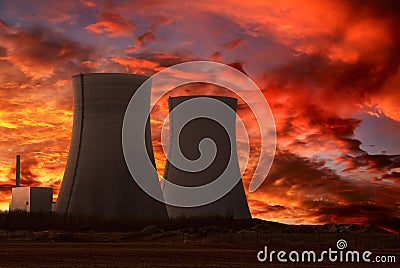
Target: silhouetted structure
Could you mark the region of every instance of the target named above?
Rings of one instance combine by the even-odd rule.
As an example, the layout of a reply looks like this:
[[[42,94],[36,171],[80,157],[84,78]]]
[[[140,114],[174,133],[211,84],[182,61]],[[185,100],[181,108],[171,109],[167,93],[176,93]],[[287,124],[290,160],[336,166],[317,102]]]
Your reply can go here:
[[[153,218],[162,219],[168,217],[164,203],[157,201],[149,196],[135,183],[126,165],[122,149],[122,124],[126,108],[132,96],[138,88],[147,78],[146,76],[129,74],[92,73],[94,74],[82,74],[73,76],[74,102],[74,113],[72,137],[67,165],[65,171],[56,207],[57,213],[114,218],[131,217],[145,219]],[[146,144],[149,156],[155,167],[149,124],[146,128]],[[148,183],[154,185],[160,189],[158,178],[149,172]],[[144,99],[143,103],[150,102],[150,99]],[[138,127],[138,131],[144,128]]]
[[[52,209],[52,203],[53,189],[45,187],[16,187],[12,189],[12,200],[9,206],[10,211],[14,211],[18,210],[23,211],[34,213],[50,213]]]
[[[16,158],[16,187],[19,187],[20,185],[20,155],[17,155]]]
[[[12,187],[12,199],[9,205],[9,211],[23,211],[35,213],[50,213],[52,209],[52,205],[53,189],[46,187],[20,187],[20,173],[21,175],[20,155],[16,155],[16,187]]]
[[[196,207],[180,207],[167,205],[168,214],[171,218],[197,216],[217,216],[239,218],[251,218],[241,178],[236,147],[236,116],[237,99],[228,97],[208,96],[185,96],[169,98],[170,123],[170,127],[168,159],[166,165],[164,175],[164,179],[175,184],[188,187],[200,186],[215,181],[225,170],[229,179],[235,180],[239,181],[230,192],[221,198],[209,204]],[[216,146],[216,153],[214,161],[205,169],[196,172],[186,171],[173,165],[178,158],[179,149],[184,157],[191,160],[199,159],[201,155],[199,149],[200,141],[206,138],[212,139]],[[206,110],[217,117],[218,109],[213,110],[211,102],[216,103],[215,100],[221,101],[219,105],[227,106],[233,111],[226,116],[223,116],[221,124],[209,118],[202,117],[203,110]],[[174,194],[176,194],[172,188],[164,183],[162,187],[165,200],[168,202],[175,198]],[[185,106],[184,102],[190,101],[197,98],[202,98],[202,107],[198,110],[190,104]],[[194,114],[194,119],[185,124],[184,121],[188,114],[192,114],[198,112],[198,115]],[[175,139],[179,139],[179,148],[171,142]],[[185,108],[179,107],[179,111],[173,112],[181,103]],[[232,163],[228,164],[230,156]],[[183,198],[190,198],[190,196],[186,196]]]

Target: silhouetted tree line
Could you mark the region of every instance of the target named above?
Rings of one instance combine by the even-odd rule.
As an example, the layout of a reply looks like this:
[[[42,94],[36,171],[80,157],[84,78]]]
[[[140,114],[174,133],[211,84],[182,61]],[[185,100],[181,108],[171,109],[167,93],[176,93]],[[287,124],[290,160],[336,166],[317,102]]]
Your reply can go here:
[[[202,217],[189,217],[191,218],[182,217],[168,220],[128,218],[109,219],[94,217],[83,217],[62,215],[55,213],[48,214],[36,213],[29,213],[22,211],[16,211],[8,212],[0,212],[0,230],[6,230],[10,231],[21,230],[39,231],[48,230],[79,231],[83,232],[86,231],[135,231],[140,230],[146,226],[151,225],[155,225],[165,230],[171,230],[191,228],[198,228],[211,225],[223,230],[247,228],[253,226],[257,223],[263,222],[254,218],[253,220],[237,220],[233,219],[229,216],[223,217],[212,217],[208,216]]]

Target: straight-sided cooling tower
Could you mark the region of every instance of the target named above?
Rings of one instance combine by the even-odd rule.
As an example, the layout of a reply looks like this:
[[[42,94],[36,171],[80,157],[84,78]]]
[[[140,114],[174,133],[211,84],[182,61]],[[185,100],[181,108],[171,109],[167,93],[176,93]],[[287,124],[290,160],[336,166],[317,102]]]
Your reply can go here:
[[[162,188],[166,204],[172,200],[179,200],[174,189],[168,182],[187,187],[196,187],[208,184],[219,178],[223,172],[232,183],[233,188],[225,195],[211,203],[195,207],[167,205],[168,214],[170,218],[195,216],[200,217],[216,216],[231,217],[238,219],[251,218],[242,182],[238,161],[236,145],[236,115],[237,99],[228,97],[210,96],[185,96],[169,98],[169,118],[170,122],[169,143],[170,143]],[[215,156],[211,164],[201,171],[187,170],[186,166],[178,167],[174,164],[179,157],[179,154],[192,161],[200,158],[202,154],[206,155],[210,153],[201,149],[201,142],[206,139],[211,139],[216,146]],[[222,105],[231,111],[226,115],[221,115],[218,109],[214,109],[217,99],[217,106]],[[201,98],[200,106],[194,106],[190,102]],[[208,118],[203,116],[204,112],[208,114]],[[188,121],[188,114],[193,118]],[[204,193],[207,197],[210,191]],[[219,121],[212,120],[219,117]],[[179,140],[176,144],[172,141]],[[192,198],[189,196],[183,198]]]
[[[159,219],[168,218],[167,212],[164,203],[157,201],[146,194],[136,183],[131,176],[124,159],[122,145],[122,127],[125,111],[132,96],[138,88],[148,77],[129,74],[93,73],[73,76],[74,102],[74,112],[72,136],[68,160],[65,171],[56,207],[56,211],[63,214],[92,216],[108,218],[137,218],[144,219],[155,218]],[[146,127],[146,143],[148,154],[155,167],[151,139],[149,120]],[[146,182],[159,188],[161,196],[161,189],[157,176],[150,172]],[[147,99],[143,99],[143,103],[150,105],[150,92]],[[138,127],[138,131],[145,128]]]

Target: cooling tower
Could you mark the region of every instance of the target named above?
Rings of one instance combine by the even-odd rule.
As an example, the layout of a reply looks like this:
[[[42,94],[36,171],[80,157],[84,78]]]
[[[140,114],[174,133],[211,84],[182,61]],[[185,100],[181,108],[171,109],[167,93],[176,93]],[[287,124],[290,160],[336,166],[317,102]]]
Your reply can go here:
[[[126,74],[94,73],[92,74],[82,74],[73,76],[74,104],[74,111],[72,137],[68,159],[56,207],[56,211],[63,214],[93,216],[107,218],[167,219],[168,215],[164,203],[157,201],[146,194],[134,181],[125,163],[122,148],[122,124],[126,108],[132,96],[138,88],[148,78],[140,75]],[[155,163],[151,141],[149,120],[146,127],[146,144],[148,155],[155,167]],[[154,172],[150,171],[146,182],[161,190],[158,179]],[[143,101],[146,111],[138,110],[138,116],[148,113],[150,103],[150,87],[148,93]],[[138,131],[143,128],[138,127]]]
[[[168,156],[164,174],[164,179],[162,187],[165,201],[167,202],[167,209],[170,218],[182,217],[204,217],[213,216],[232,217],[238,219],[251,218],[241,178],[236,147],[236,115],[237,99],[228,97],[210,96],[169,97],[169,116],[170,124]],[[196,198],[190,193],[177,197],[175,189],[169,182],[186,187],[200,187],[218,180],[223,175],[231,182],[233,188],[221,197],[213,202],[197,206],[180,206],[170,205],[181,201],[185,198]],[[200,171],[189,165],[179,167],[174,163],[179,163],[178,159],[182,156],[191,161],[200,161],[201,156],[214,155],[207,150],[215,149],[214,157],[208,166]],[[202,146],[205,140],[212,141],[216,146]],[[210,188],[201,194],[207,196],[215,189]],[[220,110],[218,106],[225,106],[230,112],[224,114],[224,109]],[[198,106],[190,102],[202,99]]]

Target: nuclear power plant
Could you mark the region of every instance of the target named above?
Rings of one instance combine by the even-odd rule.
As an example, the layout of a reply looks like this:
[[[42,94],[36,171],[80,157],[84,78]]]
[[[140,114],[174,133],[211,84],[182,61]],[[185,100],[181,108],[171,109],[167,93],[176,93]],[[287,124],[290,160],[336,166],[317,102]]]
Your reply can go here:
[[[72,136],[68,159],[56,207],[56,212],[69,215],[81,215],[112,218],[168,219],[165,204],[150,197],[136,184],[127,167],[124,158],[122,148],[122,128],[123,118],[128,104],[132,96],[138,88],[148,77],[134,74],[91,73],[73,76],[74,104],[74,112]],[[146,128],[146,145],[149,157],[155,167],[149,121]],[[150,171],[146,182],[161,190],[157,176]],[[143,99],[143,103],[150,103],[150,99]],[[143,130],[139,126],[138,131]]]
[[[215,216],[230,217],[237,219],[251,218],[241,178],[236,147],[236,116],[237,99],[228,97],[206,96],[169,97],[170,124],[169,147],[164,179],[175,184],[188,187],[197,187],[211,183],[216,180],[223,174],[229,180],[234,180],[238,181],[228,193],[214,202],[205,205],[194,207],[183,207],[167,205],[168,214],[171,218],[196,216],[201,217]],[[201,158],[201,153],[208,154],[199,150],[200,142],[205,139],[210,139],[216,144],[216,153],[212,162],[200,171],[186,170],[186,166],[178,167],[173,164],[182,153],[186,159],[195,160]],[[176,200],[175,192],[170,184],[163,184],[163,190],[164,198],[168,205],[170,200]],[[221,116],[223,106],[228,106],[232,111]],[[197,99],[202,100],[195,108],[193,103],[188,103]],[[213,118],[219,118],[221,122],[216,122]],[[180,110],[175,110],[178,106]],[[191,118],[187,118],[189,113]],[[204,117],[206,113],[208,118]]]
[[[122,128],[126,109],[133,95],[149,77],[133,74],[105,73],[90,73],[73,76],[74,110],[72,135],[67,163],[57,201],[53,210],[59,214],[103,218],[165,219],[183,216],[219,216],[240,219],[251,218],[241,178],[236,149],[236,115],[237,99],[233,98],[213,96],[190,96],[169,98],[170,126],[170,142],[162,189],[155,170],[142,172],[144,181],[159,193],[166,200],[155,200],[136,183],[129,170],[125,161],[122,142]],[[17,187],[13,189],[10,210],[41,211],[51,211],[52,188],[19,187],[19,156],[17,156]],[[190,194],[183,193],[178,196],[171,187],[172,183],[179,186],[194,187],[211,184],[222,175],[232,186],[224,194],[210,202],[195,206],[184,206],[174,205],[173,200],[180,199],[192,200]],[[189,161],[199,158],[199,146],[203,139],[212,140],[216,147],[207,147],[202,153],[209,155],[213,153],[211,149],[216,149],[213,161],[205,169],[197,170],[174,165],[181,152]],[[146,146],[148,158],[156,169],[150,130],[150,121],[148,117],[145,132],[145,140],[142,145]],[[142,106],[137,115],[149,114],[151,85],[143,89],[149,92],[143,95]],[[212,101],[217,101],[231,112],[227,115],[211,108]],[[193,109],[189,102],[201,98],[206,100],[200,108]],[[188,122],[181,120],[191,113],[194,118]],[[208,111],[209,118],[201,117],[204,111]],[[172,140],[178,140],[179,146],[172,146]],[[212,120],[213,116],[220,117],[219,123]],[[136,131],[143,131],[143,126],[138,126]]]

